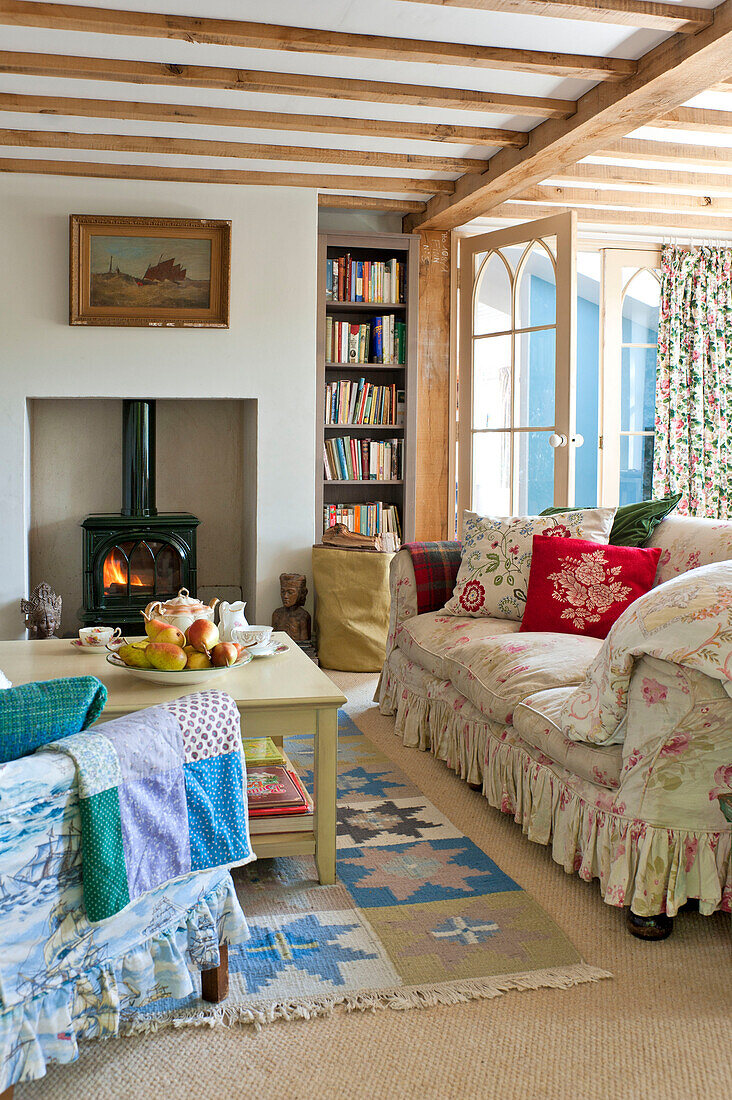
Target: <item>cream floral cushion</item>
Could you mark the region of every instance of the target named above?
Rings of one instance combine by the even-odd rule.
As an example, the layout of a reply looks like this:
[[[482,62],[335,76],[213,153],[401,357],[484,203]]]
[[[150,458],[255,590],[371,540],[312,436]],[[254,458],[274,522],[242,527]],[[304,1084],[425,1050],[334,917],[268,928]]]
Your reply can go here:
[[[418,615],[402,623],[397,633],[397,646],[411,660],[441,679],[449,679],[450,669],[446,662],[456,648],[464,646],[466,640],[475,641],[487,640],[495,636],[518,632],[519,624],[512,621],[450,616],[441,611]]]
[[[577,635],[560,635],[548,632],[515,634],[474,640],[462,631],[444,658],[446,679],[486,717],[498,723],[510,724],[515,706],[534,693],[551,688],[580,684],[602,645],[598,639]]]
[[[453,595],[445,607],[445,612],[453,615],[483,617],[521,621],[525,609],[534,535],[580,538],[607,545],[615,513],[615,508],[598,509],[563,513],[553,516],[499,517],[481,516],[471,512],[464,512],[462,559]]]

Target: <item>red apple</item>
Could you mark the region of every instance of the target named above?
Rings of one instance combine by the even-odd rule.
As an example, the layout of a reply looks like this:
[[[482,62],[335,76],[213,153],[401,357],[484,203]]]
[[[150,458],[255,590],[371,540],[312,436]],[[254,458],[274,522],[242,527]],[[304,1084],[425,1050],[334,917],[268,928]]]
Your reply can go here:
[[[186,632],[186,640],[193,649],[201,653],[207,653],[215,647],[219,641],[219,631],[215,624],[209,620],[205,619],[195,619]]]
[[[227,667],[233,665],[239,658],[238,647],[233,643],[219,643],[213,647],[210,653],[211,664],[215,667]]]

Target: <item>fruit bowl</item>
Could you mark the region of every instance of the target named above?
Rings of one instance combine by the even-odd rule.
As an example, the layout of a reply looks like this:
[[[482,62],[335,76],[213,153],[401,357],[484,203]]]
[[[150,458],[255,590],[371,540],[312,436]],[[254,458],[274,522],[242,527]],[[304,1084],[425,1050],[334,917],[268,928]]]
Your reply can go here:
[[[165,671],[152,668],[140,668],[128,665],[115,653],[109,653],[106,659],[109,664],[126,672],[142,680],[165,685],[170,687],[200,684],[216,678],[221,677],[230,672],[241,668],[252,660],[252,653],[246,652],[233,664],[229,666],[213,667],[202,669],[184,669],[176,671]]]

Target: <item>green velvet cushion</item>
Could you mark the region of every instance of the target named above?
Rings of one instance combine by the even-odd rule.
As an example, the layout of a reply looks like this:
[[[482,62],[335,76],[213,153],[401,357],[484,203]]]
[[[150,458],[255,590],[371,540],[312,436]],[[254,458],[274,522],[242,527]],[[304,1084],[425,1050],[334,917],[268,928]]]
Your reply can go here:
[[[645,545],[656,527],[678,504],[682,494],[677,494],[658,500],[645,501],[618,507],[609,537],[609,543],[613,545],[640,547]],[[544,510],[540,515],[552,515],[567,511],[581,510],[577,508],[570,509],[553,507]]]

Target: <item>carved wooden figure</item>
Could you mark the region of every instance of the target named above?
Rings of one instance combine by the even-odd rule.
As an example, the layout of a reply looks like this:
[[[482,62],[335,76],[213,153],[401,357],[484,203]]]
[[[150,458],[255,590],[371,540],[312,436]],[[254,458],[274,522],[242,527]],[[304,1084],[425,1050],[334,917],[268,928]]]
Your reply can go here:
[[[272,616],[272,627],[277,631],[284,631],[297,643],[309,641],[311,634],[311,616],[303,606],[307,595],[306,579],[305,575],[284,573],[280,575],[281,597],[283,606],[275,610]]]
[[[36,587],[28,600],[22,598],[20,603],[21,611],[25,616],[25,623],[30,639],[43,639],[56,637],[61,624],[62,598],[56,594],[48,584],[42,583]]]

